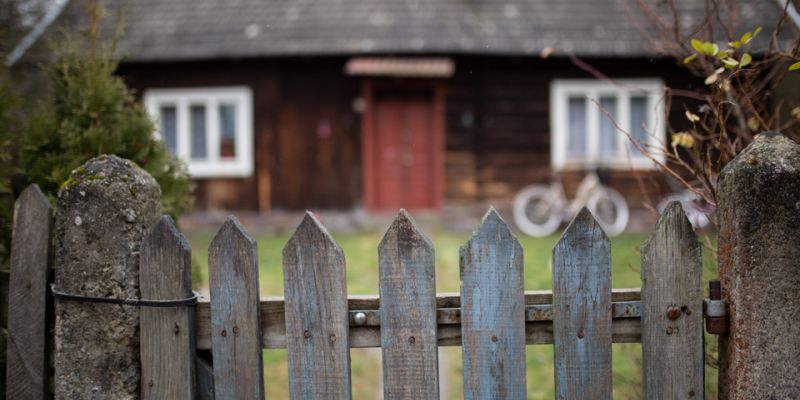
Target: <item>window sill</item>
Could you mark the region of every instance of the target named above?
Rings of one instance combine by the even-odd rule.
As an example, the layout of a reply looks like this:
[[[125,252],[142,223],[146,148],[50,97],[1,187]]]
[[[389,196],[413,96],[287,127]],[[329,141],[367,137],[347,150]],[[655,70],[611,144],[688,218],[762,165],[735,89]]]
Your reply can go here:
[[[238,161],[228,162],[205,162],[189,161],[187,164],[189,174],[193,178],[244,178],[252,176],[253,172],[253,166]]]
[[[568,171],[601,169],[624,170],[637,170],[646,171],[657,170],[658,168],[656,163],[649,159],[635,159],[633,160],[609,161],[598,161],[590,162],[585,160],[577,161],[568,161],[562,164],[554,165],[554,168],[557,172],[563,170]]]

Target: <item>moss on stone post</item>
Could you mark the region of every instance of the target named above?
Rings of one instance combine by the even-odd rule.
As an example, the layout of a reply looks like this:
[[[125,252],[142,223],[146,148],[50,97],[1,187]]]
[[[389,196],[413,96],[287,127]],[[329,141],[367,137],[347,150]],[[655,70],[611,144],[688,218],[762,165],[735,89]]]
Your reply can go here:
[[[719,179],[717,216],[720,226],[718,246],[719,270],[724,299],[728,303],[729,333],[720,337],[720,399],[779,399],[800,398],[800,296],[800,145],[776,131],[761,134],[723,169]]]
[[[139,298],[138,254],[140,242],[161,215],[161,193],[157,182],[146,172],[131,162],[114,156],[100,156],[89,161],[74,171],[59,193],[56,215],[56,287],[59,291],[77,295],[112,298]],[[140,372],[139,359],[139,309],[132,306],[56,301],[55,350],[55,399],[95,398],[124,399],[139,399]]]

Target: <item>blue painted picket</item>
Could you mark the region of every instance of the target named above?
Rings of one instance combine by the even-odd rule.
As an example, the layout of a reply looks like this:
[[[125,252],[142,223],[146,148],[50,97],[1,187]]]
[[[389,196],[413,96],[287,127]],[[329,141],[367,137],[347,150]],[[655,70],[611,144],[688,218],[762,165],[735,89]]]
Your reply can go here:
[[[611,399],[612,390],[611,359],[612,332],[611,267],[610,244],[605,234],[588,209],[583,208],[569,225],[553,250],[553,282],[555,381],[557,398],[574,400],[589,399]]]
[[[479,229],[461,249],[460,262],[461,284],[461,315],[464,382],[464,399],[524,399],[526,394],[525,331],[525,304],[522,248],[505,223],[494,209],[490,209],[484,217]]]

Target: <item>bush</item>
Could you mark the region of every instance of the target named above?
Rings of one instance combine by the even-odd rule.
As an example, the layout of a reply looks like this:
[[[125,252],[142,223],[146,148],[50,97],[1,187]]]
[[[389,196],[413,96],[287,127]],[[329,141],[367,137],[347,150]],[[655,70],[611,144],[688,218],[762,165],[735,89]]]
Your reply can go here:
[[[45,68],[51,89],[37,111],[32,112],[22,133],[17,166],[17,186],[36,183],[53,202],[61,187],[67,185],[70,172],[91,158],[104,154],[113,154],[131,160],[150,173],[161,186],[164,212],[175,216],[192,206],[192,185],[184,163],[171,155],[161,141],[153,135],[154,125],[143,106],[137,102],[122,80],[113,74],[119,64],[114,55],[114,40],[98,44],[96,31],[99,10],[91,10],[90,26],[85,36],[67,36],[53,47],[53,63]],[[3,245],[8,246],[10,234],[10,221],[3,221],[2,232]],[[5,190],[11,181],[4,171],[0,191]],[[0,264],[8,257],[0,253]],[[3,203],[4,215],[9,204]]]
[[[28,181],[38,183],[47,196],[55,197],[72,170],[91,158],[103,154],[113,154],[133,161],[154,176],[161,186],[165,212],[174,215],[191,207],[190,181],[184,165],[167,151],[162,142],[153,136],[154,126],[143,106],[137,103],[121,79],[113,75],[118,63],[111,55],[112,49],[84,52],[72,40],[56,49],[56,61],[49,69],[49,77],[52,88],[52,101],[33,117],[25,134],[20,159],[22,172]]]

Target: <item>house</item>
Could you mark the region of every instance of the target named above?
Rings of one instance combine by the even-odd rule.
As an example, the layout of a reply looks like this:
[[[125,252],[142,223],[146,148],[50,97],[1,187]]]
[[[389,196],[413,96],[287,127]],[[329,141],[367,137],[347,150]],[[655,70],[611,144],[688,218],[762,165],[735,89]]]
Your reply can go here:
[[[639,141],[655,145],[667,140],[667,120],[676,128],[686,124],[681,100],[676,98],[670,115],[664,115],[663,87],[690,89],[703,84],[670,59],[657,56],[647,32],[648,21],[633,0],[438,1],[400,0],[242,0],[231,2],[212,0],[107,0],[104,8],[124,11],[126,31],[118,46],[122,60],[119,72],[152,113],[168,149],[183,157],[197,182],[196,205],[201,210],[341,209],[394,210],[398,208],[438,209],[451,204],[485,203],[508,204],[519,189],[533,183],[547,183],[556,173],[571,194],[588,169],[602,168],[604,182],[624,194],[632,208],[643,208],[643,198],[657,199],[670,189],[649,160],[637,152],[598,107],[598,103]],[[782,9],[778,2],[741,2],[742,16],[765,26],[775,23]],[[704,13],[705,2],[678,1],[684,26],[696,25]],[[614,79],[613,85],[586,71],[584,64]]]

